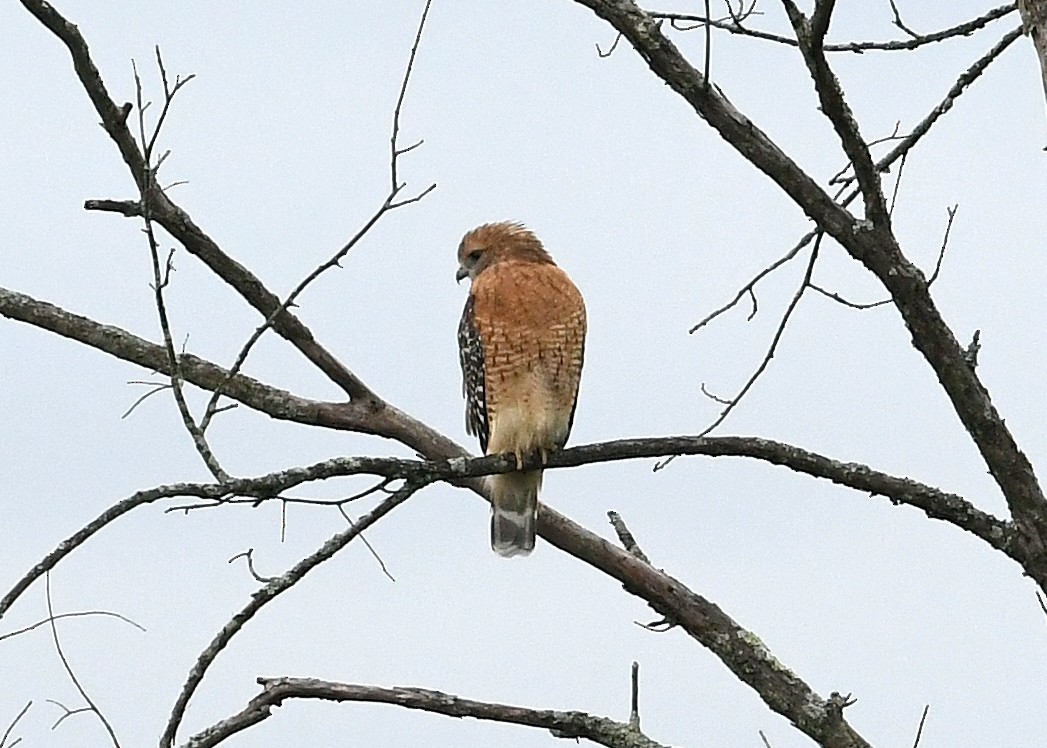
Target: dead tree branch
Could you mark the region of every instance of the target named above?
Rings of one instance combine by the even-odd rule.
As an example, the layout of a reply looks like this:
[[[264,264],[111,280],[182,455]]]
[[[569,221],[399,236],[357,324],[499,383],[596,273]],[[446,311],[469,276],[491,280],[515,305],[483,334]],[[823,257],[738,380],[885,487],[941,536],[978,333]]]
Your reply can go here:
[[[49,625],[52,621],[61,619],[70,618],[94,616],[111,617],[116,618],[144,632],[146,629],[139,624],[123,615],[114,612],[101,610],[92,610],[90,611],[81,611],[62,613],[54,615],[42,620],[16,630],[5,633],[0,635],[0,641],[18,636],[32,631],[38,628]]]
[[[660,744],[650,739],[630,724],[577,711],[542,710],[466,699],[447,693],[414,687],[382,687],[324,681],[316,679],[283,677],[257,679],[263,690],[242,711],[202,731],[183,744],[181,748],[210,748],[219,744],[227,738],[272,716],[272,709],[289,699],[309,699],[342,702],[382,703],[459,718],[465,717],[541,728],[551,731],[555,737],[578,740],[585,739],[610,748],[665,748]]]
[[[809,20],[791,0],[782,0],[797,37],[799,47],[813,79],[820,103],[820,109],[830,121],[852,166],[864,200],[865,216],[874,226],[889,230],[890,218],[886,202],[868,145],[860,133],[859,126],[845,98],[838,79],[829,67],[822,44],[827,31],[833,5],[832,0],[823,0],[816,4],[814,16]]]
[[[147,192],[142,194],[142,218],[153,270],[153,284],[154,300],[170,368],[170,388],[185,427],[198,453],[212,475],[221,482],[229,480],[229,476],[221,466],[209,445],[203,431],[194,419],[184,395],[181,374],[164,297],[164,290],[169,283],[172,270],[173,249],[168,255],[165,264],[161,265],[159,245],[153,227],[150,196]],[[136,66],[133,66],[138,116],[140,142],[148,144],[144,147],[143,163],[149,174],[143,176],[143,181],[154,178],[160,167],[160,161],[153,165],[153,149],[176,93],[191,77],[177,80],[173,88],[169,87],[166,72],[158,47],[156,55],[163,82],[165,100],[154,131],[147,139],[145,120],[145,112],[147,105],[143,99],[143,87]]]
[[[814,243],[805,273],[800,285],[783,313],[771,342],[762,360],[746,382],[734,397],[727,399],[723,408],[715,420],[701,432],[698,436],[706,436],[721,425],[751,389],[766,370],[774,356],[787,326],[804,293],[811,284],[811,279],[818,256],[822,236],[820,232]]]
[[[847,52],[860,54],[869,51],[898,51],[913,50],[923,46],[973,34],[993,22],[1014,12],[1016,8],[1016,3],[1009,3],[993,9],[974,19],[928,34],[910,34],[911,38],[903,40],[857,41],[824,44],[825,52]],[[797,39],[744,26],[740,17],[730,15],[726,18],[712,18],[707,15],[658,11],[650,11],[650,17],[669,20],[677,30],[689,30],[700,27],[710,27],[729,32],[734,35],[745,36],[790,46],[798,46]],[[680,21],[697,24],[687,29],[676,26]]]
[[[87,706],[81,710],[74,711],[88,711],[95,714],[106,730],[115,748],[120,748],[120,743],[112,725],[88,694],[76,676],[62,648],[57,630],[56,617],[53,607],[50,582],[50,576],[49,571],[45,576],[46,599],[48,620],[54,646],[63,667],[74,687]]]
[[[1024,33],[1031,37],[1033,42],[1040,65],[1042,82],[1045,95],[1047,95],[1047,0],[1018,0],[1017,5],[1021,15]]]
[[[18,713],[11,722],[0,737],[0,748],[12,748],[23,740],[19,737],[14,739],[11,743],[7,742],[18,723],[21,720],[31,707],[33,702],[30,699]]]

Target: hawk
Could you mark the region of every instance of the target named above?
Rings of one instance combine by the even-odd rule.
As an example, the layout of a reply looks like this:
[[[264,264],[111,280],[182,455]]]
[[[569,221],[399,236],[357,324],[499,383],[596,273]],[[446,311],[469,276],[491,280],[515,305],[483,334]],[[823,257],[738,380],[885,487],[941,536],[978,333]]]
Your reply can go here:
[[[517,471],[488,478],[492,503],[491,542],[494,551],[506,557],[529,553],[533,549],[542,470],[522,471],[523,456],[538,451],[544,464],[548,452],[564,447],[572,426],[583,360],[586,314],[582,296],[565,272],[557,266],[538,238],[520,223],[485,224],[467,233],[459,244],[457,281],[470,277],[471,286],[458,331],[467,432],[476,435],[485,454],[512,453],[516,458]]]

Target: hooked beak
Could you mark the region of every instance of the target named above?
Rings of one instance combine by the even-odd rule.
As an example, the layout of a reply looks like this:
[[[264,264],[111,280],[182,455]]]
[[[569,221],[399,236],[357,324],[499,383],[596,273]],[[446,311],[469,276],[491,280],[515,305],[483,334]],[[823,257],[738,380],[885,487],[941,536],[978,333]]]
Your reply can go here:
[[[459,267],[457,271],[455,276],[456,280],[459,284],[464,278],[468,277],[469,273],[467,269],[463,267]]]

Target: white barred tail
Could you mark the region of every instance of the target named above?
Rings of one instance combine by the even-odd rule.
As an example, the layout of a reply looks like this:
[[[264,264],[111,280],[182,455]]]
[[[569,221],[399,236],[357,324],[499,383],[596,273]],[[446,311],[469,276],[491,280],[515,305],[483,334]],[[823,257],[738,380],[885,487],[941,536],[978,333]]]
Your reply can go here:
[[[494,551],[504,557],[510,557],[529,554],[534,549],[538,506],[538,494],[542,481],[542,471],[527,471],[494,475],[490,477],[490,484],[492,503],[491,530],[491,544]]]

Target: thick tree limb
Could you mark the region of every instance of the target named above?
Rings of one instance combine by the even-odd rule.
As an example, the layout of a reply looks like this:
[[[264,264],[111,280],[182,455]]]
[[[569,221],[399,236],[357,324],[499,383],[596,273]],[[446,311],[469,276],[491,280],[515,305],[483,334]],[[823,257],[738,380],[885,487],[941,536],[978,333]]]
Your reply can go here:
[[[1047,589],[1047,502],[1032,466],[1017,444],[973,368],[966,361],[963,349],[938,311],[922,271],[906,258],[891,231],[855,218],[823,191],[806,173],[740,112],[692,66],[660,29],[657,21],[629,0],[573,0],[601,16],[633,46],[655,74],[681,96],[684,100],[748,161],[771,178],[812,219],[879,279],[891,296],[911,335],[912,343],[930,364],[962,423],[976,445],[1005,498],[1025,543],[1026,570],[1043,589]]]
[[[629,724],[577,711],[542,710],[466,699],[442,692],[414,687],[394,687],[390,688],[333,682],[314,679],[282,677],[257,679],[263,691],[251,700],[244,710],[206,729],[183,744],[182,748],[212,748],[231,736],[271,716],[273,707],[282,705],[286,699],[312,699],[342,702],[384,703],[459,718],[466,717],[542,728],[552,731],[555,737],[573,739],[583,738],[610,748],[665,748]]]
[[[1018,6],[1023,23],[1024,32],[1031,37],[1040,63],[1041,75],[1045,96],[1047,96],[1047,0],[1018,0]]]
[[[190,383],[209,391],[221,386],[228,397],[277,419],[384,437],[398,441],[433,460],[470,454],[451,440],[384,401],[354,400],[347,402],[327,402],[305,399],[242,374],[229,378],[229,370],[190,354],[180,354],[178,358],[182,376]],[[170,366],[164,347],[145,340],[115,326],[105,325],[21,293],[0,288],[0,316],[24,322],[72,339],[149,370],[170,375]]]

